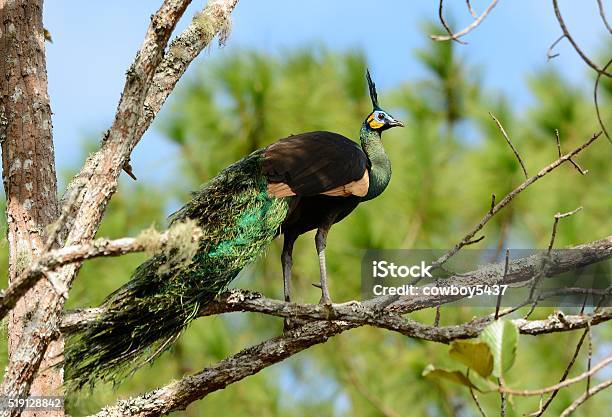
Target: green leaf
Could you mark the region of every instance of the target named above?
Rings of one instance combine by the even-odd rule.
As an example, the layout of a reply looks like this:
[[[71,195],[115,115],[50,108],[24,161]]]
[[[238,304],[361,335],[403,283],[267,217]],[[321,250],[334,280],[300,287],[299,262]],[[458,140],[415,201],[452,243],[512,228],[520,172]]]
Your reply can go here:
[[[441,379],[449,381],[475,389],[480,391],[478,387],[471,383],[469,379],[460,371],[453,371],[445,369],[439,368],[435,368],[432,364],[428,364],[421,375],[427,378]]]
[[[464,364],[475,371],[483,377],[488,377],[491,373],[493,369],[493,356],[488,344],[480,340],[456,340],[451,343],[449,353],[452,358]]]
[[[486,327],[480,335],[480,339],[488,345],[493,356],[494,365],[492,374],[496,377],[502,377],[506,371],[510,369],[515,360],[518,341],[518,330],[511,321],[497,320]]]

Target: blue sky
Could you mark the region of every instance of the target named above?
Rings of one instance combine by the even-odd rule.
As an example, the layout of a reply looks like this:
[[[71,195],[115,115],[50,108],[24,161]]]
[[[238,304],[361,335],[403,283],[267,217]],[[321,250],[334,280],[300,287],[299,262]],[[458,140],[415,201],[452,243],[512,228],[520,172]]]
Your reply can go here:
[[[47,45],[48,71],[58,173],[80,166],[83,153],[81,143],[85,137],[99,139],[101,131],[110,126],[124,81],[124,74],[142,40],[149,18],[161,2],[143,0],[94,2],[73,0],[46,0],[44,15],[45,26],[52,34],[54,42]],[[237,48],[252,48],[279,53],[285,48],[318,43],[334,50],[360,48],[365,51],[379,88],[388,89],[403,81],[423,75],[424,71],[415,60],[412,50],[432,42],[421,32],[421,23],[427,19],[437,19],[437,0],[400,1],[326,0],[241,0],[233,16],[233,30],[226,47],[209,49],[198,58],[197,63],[226,54]],[[525,77],[543,67],[553,65],[570,79],[589,89],[590,73],[565,41],[555,49],[562,55],[548,63],[545,52],[560,33],[550,1],[501,0],[483,24],[465,38],[470,43],[460,47],[460,51],[472,63],[483,68],[485,85],[505,91],[521,108],[531,103]],[[136,174],[145,180],[168,181],[175,176],[171,155],[177,151],[152,127],[135,151],[132,159]],[[605,37],[595,1],[582,2],[565,0],[560,3],[570,29],[585,50],[593,55],[602,49]],[[453,26],[459,29],[471,21],[463,0],[447,1]],[[194,1],[178,29],[185,27],[195,12],[203,7],[204,1]],[[472,1],[477,11],[483,11],[488,2]],[[603,3],[612,8],[609,0]]]

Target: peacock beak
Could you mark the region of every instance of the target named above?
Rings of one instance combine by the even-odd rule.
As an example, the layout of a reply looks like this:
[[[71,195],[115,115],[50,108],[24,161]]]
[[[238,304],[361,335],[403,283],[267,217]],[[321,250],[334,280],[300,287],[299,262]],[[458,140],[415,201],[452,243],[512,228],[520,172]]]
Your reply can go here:
[[[389,126],[392,127],[404,127],[404,124],[400,121],[395,119],[391,119],[390,121],[389,119]]]

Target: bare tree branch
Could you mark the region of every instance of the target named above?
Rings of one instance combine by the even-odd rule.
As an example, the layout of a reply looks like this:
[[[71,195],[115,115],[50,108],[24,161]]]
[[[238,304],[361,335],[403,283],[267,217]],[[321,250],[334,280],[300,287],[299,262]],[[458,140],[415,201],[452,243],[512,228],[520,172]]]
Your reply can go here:
[[[347,330],[359,326],[359,324],[340,321],[320,321],[308,323],[283,335],[266,341],[246,349],[211,366],[194,375],[189,376],[138,397],[120,401],[116,405],[105,408],[95,416],[101,417],[120,416],[157,416],[183,409],[192,402],[255,373],[264,368],[281,361],[313,345],[325,342],[328,338]],[[422,339],[449,342],[458,336],[476,337],[486,324],[480,320],[471,325],[440,327],[421,325],[421,330],[417,332],[414,326],[412,337],[418,333]],[[532,334],[541,334],[559,330],[559,322],[553,318],[547,321],[539,321],[538,325],[520,321],[517,324],[521,333]],[[582,320],[581,316],[575,316],[575,320]],[[608,311],[606,315],[611,318],[612,312]]]
[[[404,318],[400,314],[429,307],[433,304],[453,301],[447,297],[439,297],[400,299],[390,305],[385,296],[359,303],[334,304],[330,306],[312,305],[300,305],[269,299],[247,291],[235,290],[224,294],[200,311],[198,315],[208,315],[234,311],[251,311],[283,317],[301,318],[307,320],[306,324],[287,333],[247,349],[193,375],[141,396],[120,402],[101,411],[98,416],[155,416],[186,408],[188,404],[230,384],[238,381],[313,345],[325,342],[332,336],[362,325],[371,325],[395,331],[410,337],[446,343],[459,338],[475,337],[494,318],[494,314],[457,326],[436,327],[426,325]],[[594,325],[612,319],[612,309],[605,309],[592,315],[554,315],[545,320],[530,321],[521,319],[514,321],[521,333],[533,335],[584,328],[589,323]],[[551,274],[565,270],[570,270],[612,257],[612,237],[576,247],[565,259],[551,267]],[[521,262],[512,261],[508,273],[507,282],[527,281],[537,270],[539,259],[531,257]],[[64,317],[63,331],[68,332],[84,326],[101,311],[96,309],[69,313]],[[493,283],[499,281],[502,266],[495,265],[478,269],[480,275],[471,276],[472,282]]]
[[[346,323],[332,322],[309,323],[285,334],[248,348],[192,375],[140,396],[118,402],[114,405],[105,408],[96,415],[100,417],[123,416],[143,417],[148,416],[160,416],[173,411],[185,409],[190,403],[256,373],[269,366],[285,359],[316,344],[323,343],[333,336],[357,325]]]
[[[316,304],[296,304],[268,298],[246,290],[233,290],[222,294],[213,302],[199,310],[197,315],[201,317],[232,312],[255,312],[278,317],[315,321],[341,321],[377,327],[397,332],[409,337],[443,343],[448,343],[455,339],[476,337],[483,328],[494,319],[493,315],[482,317],[463,325],[442,327],[425,325],[402,316],[398,313],[391,310],[377,308],[376,299],[362,303],[354,302],[324,306]],[[545,320],[533,320],[517,319],[513,321],[523,334],[535,335],[585,328],[590,319],[594,325],[612,319],[612,310],[606,309],[592,315],[564,315],[560,313]],[[78,309],[66,313],[62,321],[62,331],[67,334],[85,328],[105,311],[102,307],[87,309]],[[411,309],[412,312],[426,307],[419,306]]]
[[[458,243],[448,252],[433,263],[433,267],[441,265],[457,253],[462,248],[468,244],[473,238],[488,222],[494,215],[508,204],[519,194],[532,184],[562,164],[581,152],[595,141],[601,134],[601,132],[595,134],[587,141],[567,154],[561,157],[541,170],[535,175],[529,178],[505,196],[502,200],[489,210],[477,225]]]
[[[454,40],[456,41],[463,36],[467,34],[479,25],[480,25],[490,12],[494,8],[498,2],[498,0],[493,0],[484,12],[468,26],[459,32],[453,33],[443,19],[442,6],[442,1],[440,1],[439,12],[439,16],[445,28],[449,32],[449,36],[439,35],[430,35],[430,38],[436,41],[443,41]]]
[[[330,306],[288,303],[264,297],[260,294],[244,290],[232,290],[218,296],[215,300],[200,308],[197,316],[208,316],[224,313],[242,311],[256,312],[280,317],[295,318],[306,320],[335,320],[374,325],[392,330],[404,331],[412,337],[421,329],[426,328],[418,323],[405,319],[402,314],[458,300],[463,296],[416,296],[394,297],[382,296],[359,303],[354,301]],[[505,263],[488,265],[474,271],[444,280],[459,286],[471,286],[475,283],[492,285],[503,280],[508,285],[528,282],[540,271],[541,257],[535,256],[510,261],[506,272]],[[553,276],[612,258],[612,236],[601,240],[574,247],[571,252],[566,252],[563,258],[551,263],[548,273]],[[104,310],[100,308],[82,309],[66,313],[62,321],[62,332],[69,333],[85,328]],[[585,320],[568,321],[574,329],[586,326]],[[594,316],[595,320],[603,319],[605,316]],[[529,328],[525,327],[524,331],[529,334]],[[451,340],[447,337],[437,341]]]
[[[552,0],[555,15],[562,30],[565,38],[567,39],[585,63],[593,69],[599,74],[602,74],[612,78],[612,74],[608,72],[604,69],[600,68],[594,63],[591,60],[581,49],[575,41],[571,35],[560,12],[558,5],[558,0]]]
[[[165,0],[162,6],[152,18],[143,43],[128,71],[125,85],[113,124],[105,136],[100,150],[89,158],[81,170],[69,185],[65,195],[69,196],[71,192],[82,186],[86,189],[83,198],[74,209],[73,217],[61,226],[68,235],[67,242],[72,244],[91,239],[97,229],[100,219],[108,201],[116,189],[118,175],[127,161],[132,150],[138,142],[142,134],[138,128],[144,112],[144,104],[156,71],[164,57],[164,51],[173,30],[190,1],[186,0]]]

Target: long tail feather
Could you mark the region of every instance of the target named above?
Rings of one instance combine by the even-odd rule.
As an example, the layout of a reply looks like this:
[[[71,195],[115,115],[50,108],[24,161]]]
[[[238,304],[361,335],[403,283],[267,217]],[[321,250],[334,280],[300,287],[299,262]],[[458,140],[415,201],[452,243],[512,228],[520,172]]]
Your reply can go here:
[[[130,281],[108,297],[102,305],[102,313],[92,325],[82,332],[70,337],[65,360],[67,381],[76,389],[99,380],[117,381],[146,362],[150,361],[169,348],[194,318],[200,308],[225,289],[241,270],[256,258],[275,236],[287,213],[287,201],[269,197],[266,190],[267,184],[261,172],[259,152],[256,152],[227,168],[194,195],[193,200],[173,216],[172,223],[193,219],[202,230],[202,236],[194,256],[188,260],[174,249],[166,253],[157,254],[136,269]]]

